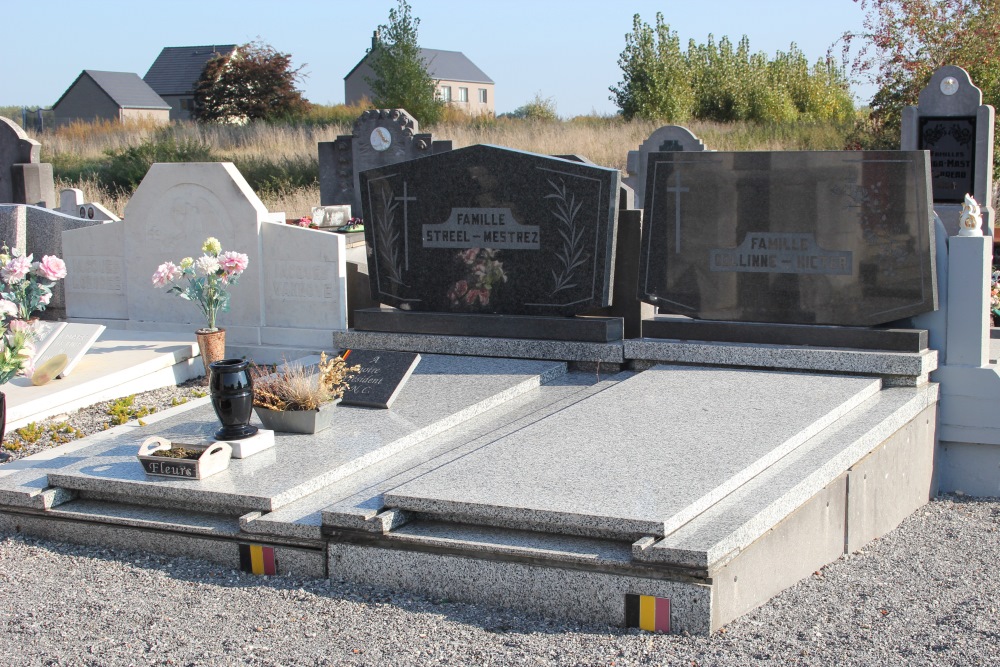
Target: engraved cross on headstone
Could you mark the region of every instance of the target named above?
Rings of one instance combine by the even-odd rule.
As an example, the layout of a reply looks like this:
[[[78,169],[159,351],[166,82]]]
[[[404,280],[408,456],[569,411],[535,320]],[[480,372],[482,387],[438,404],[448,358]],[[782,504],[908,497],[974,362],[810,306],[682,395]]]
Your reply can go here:
[[[666,192],[675,194],[675,253],[680,254],[681,236],[681,193],[689,192],[689,187],[681,187],[680,177],[680,173],[675,166],[674,175],[674,187],[666,187]]]
[[[403,196],[393,198],[396,201],[400,201],[403,203],[404,249],[404,266],[405,270],[409,270],[409,242],[408,219],[408,203],[417,201],[416,197],[408,196],[407,185],[407,181],[403,181]]]

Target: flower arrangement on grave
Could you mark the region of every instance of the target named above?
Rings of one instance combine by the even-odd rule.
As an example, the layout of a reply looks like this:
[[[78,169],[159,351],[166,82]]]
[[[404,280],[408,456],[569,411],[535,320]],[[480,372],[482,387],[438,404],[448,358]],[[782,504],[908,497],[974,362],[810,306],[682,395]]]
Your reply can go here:
[[[337,231],[346,233],[364,231],[364,226],[363,219],[359,217],[351,217],[347,223],[337,228]]]
[[[5,244],[0,251],[0,312],[4,316],[28,321],[35,313],[43,311],[51,301],[53,287],[57,281],[66,277],[67,271],[64,261],[55,255],[44,255],[40,261],[33,261],[33,255],[24,256],[17,250],[10,250]]]
[[[30,327],[21,321],[19,325],[13,321],[6,325],[0,325],[0,385],[5,384],[18,374],[23,373],[30,376],[34,348],[31,342]]]
[[[459,252],[455,258],[465,267],[465,277],[457,281],[449,290],[447,294],[452,310],[475,310],[489,306],[493,290],[499,283],[508,281],[501,262],[496,259],[499,251],[494,249],[471,248]]]
[[[284,362],[281,367],[273,372],[269,367],[255,366],[251,367],[254,391],[254,407],[277,411],[300,411],[317,410],[322,406],[339,400],[349,386],[346,380],[352,373],[360,372],[361,367],[357,365],[349,367],[346,362],[349,351],[342,356],[328,357],[325,352],[321,353],[317,372],[313,373],[310,369],[297,362]]]
[[[209,237],[202,246],[203,255],[197,259],[186,257],[177,264],[169,261],[160,265],[152,277],[153,286],[157,288],[169,286],[167,292],[197,303],[206,318],[208,331],[217,331],[216,321],[218,313],[228,311],[230,298],[228,288],[236,284],[240,276],[247,268],[249,262],[248,255],[234,251],[222,252],[220,241],[213,237]],[[187,279],[187,286],[174,284],[183,279]]]
[[[285,221],[289,224],[305,228],[318,229],[318,225],[314,224],[312,217],[308,216],[304,216],[295,221]]]
[[[990,303],[991,326],[1000,316],[1000,269],[994,268],[992,272],[991,284]]]

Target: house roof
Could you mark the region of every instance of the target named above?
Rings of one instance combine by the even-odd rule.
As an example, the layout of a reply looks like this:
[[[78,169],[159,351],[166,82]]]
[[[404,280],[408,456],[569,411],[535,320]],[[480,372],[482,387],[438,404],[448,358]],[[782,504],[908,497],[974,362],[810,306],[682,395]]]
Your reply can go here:
[[[168,109],[172,108],[160,96],[135,73],[127,72],[115,72],[92,70],[83,70],[53,106],[58,105],[69,91],[73,88],[82,77],[86,76],[91,79],[121,108],[144,109]]]
[[[463,82],[494,84],[492,80],[466,56],[462,52],[420,48],[420,55],[426,65],[428,73],[432,79]],[[370,56],[370,52],[343,78],[347,79]]]
[[[215,45],[172,47],[164,47],[143,78],[146,83],[160,95],[181,95],[192,94],[207,62],[217,55],[228,55],[236,49],[236,45]]]

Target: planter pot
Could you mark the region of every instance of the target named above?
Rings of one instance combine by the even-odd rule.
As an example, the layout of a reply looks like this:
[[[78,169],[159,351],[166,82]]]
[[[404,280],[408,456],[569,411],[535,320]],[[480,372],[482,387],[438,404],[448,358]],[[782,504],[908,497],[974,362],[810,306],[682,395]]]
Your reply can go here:
[[[231,458],[231,448],[229,444],[222,442],[193,444],[173,443],[163,437],[153,436],[144,441],[137,456],[147,474],[168,477],[186,479],[202,479],[228,468]],[[201,451],[200,457],[194,459],[182,459],[155,455],[154,452],[172,449],[174,446],[190,450]]]
[[[223,427],[215,433],[216,440],[237,440],[247,438],[257,433],[257,427],[249,424],[253,407],[253,384],[249,369],[249,361],[242,359],[223,359],[210,364],[209,388],[213,407]]]
[[[308,434],[317,433],[327,428],[332,424],[337,404],[341,399],[322,405],[318,410],[282,411],[277,411],[255,406],[254,410],[265,428],[274,431]]]
[[[225,358],[225,329],[220,328],[214,331],[207,329],[199,329],[195,332],[201,356],[207,377],[210,375],[210,364]]]

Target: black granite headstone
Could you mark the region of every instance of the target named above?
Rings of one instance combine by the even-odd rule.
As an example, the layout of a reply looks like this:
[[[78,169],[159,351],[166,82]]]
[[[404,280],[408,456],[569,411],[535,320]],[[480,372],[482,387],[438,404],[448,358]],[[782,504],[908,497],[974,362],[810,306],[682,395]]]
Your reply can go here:
[[[918,148],[930,151],[931,159],[932,188],[934,201],[942,203],[963,203],[965,195],[974,192],[976,128],[976,117],[919,117]]]
[[[360,371],[347,377],[346,381],[349,386],[344,393],[341,404],[377,408],[389,408],[420,361],[420,355],[415,353],[390,351],[351,350],[346,353],[346,362],[348,366],[360,365]]]
[[[928,158],[924,151],[772,152],[651,153],[648,164],[639,285],[639,297],[667,311],[708,320],[870,326],[936,309],[937,302]]]
[[[457,313],[489,313],[535,315],[572,315],[608,305],[612,282],[619,171],[500,147],[480,145],[362,172],[361,187],[372,294],[380,302],[405,310]]]

